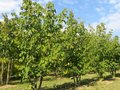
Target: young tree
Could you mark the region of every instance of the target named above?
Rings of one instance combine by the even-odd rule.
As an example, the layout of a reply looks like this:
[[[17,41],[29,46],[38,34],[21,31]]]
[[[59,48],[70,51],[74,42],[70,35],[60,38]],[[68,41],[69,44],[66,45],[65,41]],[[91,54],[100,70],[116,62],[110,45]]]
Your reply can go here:
[[[73,77],[74,78],[74,82],[77,83],[80,81],[81,75],[85,74],[86,70],[87,63],[87,59],[85,59],[84,54],[84,47],[85,49],[84,45],[88,42],[86,42],[87,37],[86,39],[87,36],[86,31],[87,33],[85,26],[84,28],[84,24],[81,22],[82,23],[78,23],[78,21],[74,18],[74,14],[71,12],[70,11],[67,21],[66,30],[64,31],[66,36],[66,40],[64,45],[63,48],[63,49],[65,53],[65,58],[63,62],[63,65],[65,66],[63,66],[65,70],[64,73],[68,75]]]
[[[12,34],[14,37],[14,41],[13,41],[19,51],[16,56],[16,60],[23,65],[22,73],[21,75],[25,78],[29,79],[30,82],[32,86],[32,89],[34,90],[38,89],[39,90],[41,87],[42,82],[43,78],[49,71],[52,68],[48,67],[49,64],[53,62],[54,66],[57,61],[53,61],[55,60],[59,60],[58,57],[61,56],[56,53],[59,52],[61,47],[60,46],[58,42],[59,40],[59,33],[61,33],[62,25],[64,22],[61,17],[63,15],[57,15],[53,3],[49,3],[45,6],[47,7],[43,7],[39,4],[30,0],[24,0],[23,5],[22,4],[20,15],[18,16],[15,14],[13,14],[13,19],[12,17],[11,22],[12,30],[13,30]],[[39,86],[37,86],[38,78],[39,80]]]

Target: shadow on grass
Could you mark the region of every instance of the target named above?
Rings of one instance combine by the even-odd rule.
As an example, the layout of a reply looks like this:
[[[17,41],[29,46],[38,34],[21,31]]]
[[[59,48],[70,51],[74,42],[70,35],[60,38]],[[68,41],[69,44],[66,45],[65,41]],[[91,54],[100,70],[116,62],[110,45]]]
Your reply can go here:
[[[103,78],[105,79],[102,81],[114,81],[116,79],[111,76],[113,75],[109,75]]]
[[[69,90],[74,90],[78,87],[87,86],[92,86],[96,85],[97,81],[99,81],[99,78],[95,77],[90,79],[85,79],[81,80],[81,82],[77,84],[75,84],[71,82],[62,84],[63,85],[54,85],[52,88],[48,87],[43,87],[43,90],[66,90],[71,89]],[[114,81],[115,79],[114,77],[113,79],[111,75],[109,75],[105,77],[103,81]],[[45,77],[43,81],[51,81],[56,79],[56,77],[47,77],[46,79]],[[13,85],[18,84],[23,84],[19,81],[21,80],[16,80],[16,81],[9,83]],[[120,73],[118,73],[117,72],[116,77],[119,77],[120,79]],[[27,83],[29,82],[25,82],[23,83]]]
[[[70,89],[71,90],[75,90],[75,88],[86,85],[88,86],[92,86],[96,84],[96,82],[100,79],[96,78],[91,78],[93,79],[86,79],[80,80],[82,81],[77,84],[71,83],[72,82],[68,83],[65,83],[61,85],[56,85],[52,88],[44,87],[43,90],[65,90]]]
[[[104,81],[113,81],[117,78],[116,77],[120,78],[120,73],[116,73],[115,77],[112,77],[112,75],[109,75],[104,78]]]
[[[8,83],[11,85],[22,84],[26,84],[30,82],[26,81],[22,82],[19,80],[12,80]]]
[[[119,77],[120,79],[120,73],[118,73],[117,72],[116,77]]]
[[[43,79],[43,81],[53,81],[58,77],[54,76],[52,77],[48,77]]]

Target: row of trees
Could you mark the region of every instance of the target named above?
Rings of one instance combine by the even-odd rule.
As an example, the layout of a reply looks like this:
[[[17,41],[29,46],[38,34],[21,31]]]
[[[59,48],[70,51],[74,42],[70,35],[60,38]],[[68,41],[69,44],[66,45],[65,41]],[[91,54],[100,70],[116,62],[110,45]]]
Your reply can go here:
[[[21,11],[18,16],[14,13],[11,14],[13,18],[9,19],[6,14],[3,15],[4,21],[0,23],[0,67],[0,84],[8,84],[10,79],[14,76],[15,77],[20,78],[22,83],[22,80],[26,80],[30,82],[33,90],[40,90],[42,83],[43,77],[51,73],[58,75],[73,77],[75,84],[81,80],[81,76],[91,72],[93,72],[99,75],[99,77],[103,77],[105,72],[110,72],[111,76],[115,76],[116,72],[120,67],[120,49],[119,36],[112,37],[112,32],[106,33],[106,29],[104,24],[102,23],[98,25],[94,28],[90,26],[89,29],[85,27],[83,22],[79,22],[78,20],[74,18],[74,14],[70,11],[69,13],[65,8],[61,13],[57,14],[53,3],[49,3],[44,7],[37,3],[30,0],[23,0],[23,3],[21,7]],[[37,83],[39,80],[39,86]]]

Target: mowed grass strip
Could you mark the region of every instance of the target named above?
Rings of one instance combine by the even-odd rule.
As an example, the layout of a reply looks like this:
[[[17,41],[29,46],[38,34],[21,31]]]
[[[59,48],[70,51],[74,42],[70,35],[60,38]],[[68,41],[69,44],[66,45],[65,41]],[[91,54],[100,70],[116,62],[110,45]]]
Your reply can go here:
[[[71,78],[59,77],[51,76],[47,76],[45,77],[42,85],[43,89],[44,90],[120,90],[120,75],[119,73],[115,79],[110,79],[108,78],[104,80],[100,80],[96,79],[97,75],[93,74],[88,74],[84,76],[83,75],[80,85],[76,85],[76,87],[73,83],[73,80]],[[32,87],[28,84],[30,83],[25,83],[21,84],[17,82],[19,81],[14,81],[10,83],[16,82],[13,84],[8,85],[0,86],[0,90],[31,90],[30,88]]]

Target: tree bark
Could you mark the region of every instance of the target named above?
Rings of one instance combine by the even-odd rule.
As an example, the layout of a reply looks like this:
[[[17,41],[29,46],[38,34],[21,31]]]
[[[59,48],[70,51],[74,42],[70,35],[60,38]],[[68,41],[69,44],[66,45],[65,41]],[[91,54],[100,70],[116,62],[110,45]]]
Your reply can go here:
[[[4,63],[2,59],[2,61],[1,65],[2,63],[1,68],[1,78],[0,76],[1,80],[1,84],[3,84],[3,79],[4,67]]]
[[[41,90],[42,82],[43,80],[43,76],[40,76],[40,83],[38,89],[39,90]]]
[[[75,76],[73,76],[74,84],[76,83]]]
[[[9,59],[7,70],[7,77],[6,84],[10,83],[9,82],[10,76],[10,61]]]
[[[79,82],[81,82],[81,79],[82,75],[79,75]]]
[[[12,76],[13,70],[13,63],[14,65],[13,60],[12,58],[10,65],[10,78]]]
[[[37,78],[33,78],[29,77],[29,81],[31,85],[31,89],[33,90],[37,90]]]
[[[77,75],[76,77],[76,83],[78,84],[79,83],[79,79]]]

